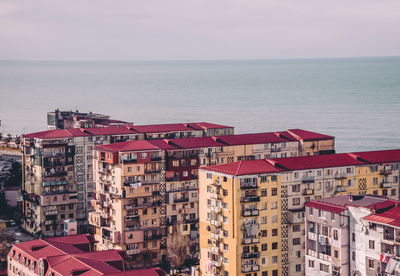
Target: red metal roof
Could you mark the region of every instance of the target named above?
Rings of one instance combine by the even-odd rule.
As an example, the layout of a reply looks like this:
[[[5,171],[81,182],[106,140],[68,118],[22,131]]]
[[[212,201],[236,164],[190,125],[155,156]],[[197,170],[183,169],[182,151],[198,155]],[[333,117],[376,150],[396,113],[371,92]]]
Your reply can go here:
[[[112,127],[90,128],[76,128],[62,129],[50,130],[39,132],[27,134],[23,135],[23,137],[28,138],[49,139],[64,138],[83,137],[85,136],[106,135],[117,135],[132,134],[136,134],[137,132],[125,126],[110,126]]]
[[[121,151],[125,151],[146,150],[156,150],[160,148],[155,145],[154,145],[148,140],[133,140],[129,141],[121,142],[111,144],[95,146],[97,150],[106,151],[111,151],[116,152]]]
[[[356,153],[346,153],[326,155],[292,157],[286,158],[266,159],[268,163],[269,163],[281,171],[291,171],[312,169],[325,168],[341,167],[363,165],[369,164],[371,162],[366,162],[356,157],[361,156],[377,156],[380,158],[370,158],[369,160],[377,161],[377,163],[395,162],[400,162],[400,150],[390,150],[388,151],[380,151]],[[265,167],[265,171],[262,171],[262,165],[260,168],[260,160],[248,160],[244,161],[205,167],[202,169],[219,172],[227,174],[237,175],[235,168],[238,168],[240,164],[246,168],[254,166],[258,168],[256,173],[269,173],[271,172],[269,167]],[[244,174],[250,174],[249,171]],[[387,158],[384,157],[387,153]]]
[[[285,142],[292,141],[282,136],[281,136],[279,132],[272,132],[268,133],[262,133],[244,134],[234,135],[222,136],[218,136],[217,139],[228,145],[236,145],[259,144],[263,144],[272,143]]]
[[[74,235],[52,238],[34,240],[15,244],[10,251],[9,256],[17,262],[22,262],[24,258],[17,259],[17,256],[21,256],[37,262],[40,258],[46,260],[48,264],[48,271],[61,275],[72,275],[72,272],[79,272],[79,275],[91,276],[100,275],[125,275],[127,276],[152,275],[156,276],[165,275],[161,269],[156,268],[122,271],[124,266],[123,264],[124,260],[119,250],[111,250],[92,252],[81,250],[83,244],[90,245],[93,241],[93,237],[89,235]],[[35,273],[39,269],[36,264]],[[12,255],[15,250],[16,254]]]
[[[325,140],[334,139],[334,137],[332,136],[327,135],[309,131],[301,129],[290,129],[286,131],[288,133],[294,137],[299,140],[309,141],[314,140]]]
[[[390,207],[390,206],[394,206],[397,202],[392,200],[381,197],[370,195],[339,195],[341,196],[336,196],[324,198],[313,200],[305,204],[306,207],[310,207],[336,213],[340,213],[347,210],[348,206],[361,207],[373,210],[379,210]]]
[[[276,163],[290,171],[297,170],[324,168],[334,167],[351,166],[361,165],[365,163],[357,160],[345,152],[340,154],[323,155],[309,156],[291,157],[285,158],[273,159]]]
[[[275,167],[267,160],[262,159],[260,160],[252,160],[251,162],[247,161],[242,161],[230,163],[211,166],[203,167],[200,169],[213,171],[225,174],[238,176],[241,175],[248,175],[262,173],[274,173],[282,171]]]
[[[380,224],[390,225],[396,227],[400,227],[400,206],[396,206],[392,208],[383,212],[379,213],[372,214],[364,218],[365,220],[373,222]]]
[[[363,161],[376,164],[377,163],[384,163],[395,162],[400,160],[400,150],[383,150],[379,151],[358,152],[351,153],[353,154],[353,155],[362,159]]]

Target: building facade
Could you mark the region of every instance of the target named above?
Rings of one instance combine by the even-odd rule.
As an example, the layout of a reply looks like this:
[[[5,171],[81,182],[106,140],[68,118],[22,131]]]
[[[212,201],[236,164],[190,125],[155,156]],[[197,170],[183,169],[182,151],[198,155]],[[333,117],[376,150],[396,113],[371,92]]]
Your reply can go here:
[[[398,267],[399,255],[399,245],[395,243],[399,233],[394,225],[387,224],[382,222],[388,219],[392,221],[399,217],[399,202],[376,196],[364,195],[345,195],[314,200],[306,204],[305,234],[306,240],[306,258],[305,275],[395,275],[400,271]]]
[[[107,144],[130,140],[139,140],[148,139],[147,134],[158,133],[165,135],[181,131],[184,124],[144,125],[141,130],[136,130],[129,126],[58,129],[28,134],[22,138],[24,175],[23,184],[23,227],[28,232],[46,237],[51,236],[58,236],[63,234],[63,221],[67,219],[76,219],[78,223],[78,232],[83,233],[87,231],[88,221],[88,213],[94,210],[91,203],[94,194],[93,163],[93,148],[97,145]],[[230,133],[234,129],[230,127],[207,123],[193,123],[193,125],[201,125],[206,124],[207,129],[214,129],[219,132],[225,130]],[[199,127],[200,135],[207,135],[206,131]]]
[[[304,204],[314,199],[344,194],[370,194],[384,196],[394,199],[399,199],[399,173],[398,166],[400,159],[400,150],[363,152],[353,153],[272,159],[245,161],[222,165],[218,165],[201,168],[199,173],[200,199],[200,270],[204,273],[214,275],[222,275],[226,272],[232,275],[254,275],[252,273],[260,273],[260,275],[270,275],[276,273],[280,275],[304,275],[305,260],[304,255],[305,244],[304,233]],[[229,263],[221,262],[214,264],[215,259],[218,254],[213,254],[212,232],[208,231],[212,225],[209,215],[213,216],[213,204],[224,204],[224,193],[229,197],[236,197],[236,207],[228,207],[228,210],[240,209],[239,198],[247,194],[257,200],[253,204],[255,209],[253,222],[261,229],[263,223],[272,226],[269,219],[275,223],[279,234],[278,245],[274,244],[275,251],[273,260],[262,253],[256,257],[250,262],[253,268],[247,274],[243,265],[247,266],[249,262],[244,257],[231,266],[231,258],[227,258]],[[206,189],[215,178],[220,179],[228,179],[233,178],[231,185],[227,185],[222,194],[220,189],[216,191],[217,195],[212,196],[222,197],[222,203],[212,203],[208,206],[208,193],[202,193],[201,189]],[[227,228],[233,230],[237,256],[248,252],[239,241],[245,236],[242,230],[235,232],[228,217],[228,223]],[[277,181],[278,190],[268,191],[268,187],[264,189],[262,181],[270,177]],[[264,247],[268,248],[275,242],[276,236],[268,233],[265,240],[256,240],[259,249],[263,242],[268,243]],[[261,264],[265,263],[269,264],[278,262],[280,265],[277,272],[262,269]],[[255,183],[251,191],[241,188],[241,182]],[[234,224],[242,219],[239,214],[231,223]],[[267,213],[263,216],[260,210],[266,207]],[[276,209],[280,215],[280,219],[273,214]],[[271,165],[275,170],[275,176],[271,175]],[[275,240],[266,242],[269,238]],[[217,248],[222,248],[222,242]],[[234,249],[230,248],[229,253]]]
[[[8,255],[7,275],[12,276],[18,276],[22,275],[31,276],[42,276],[83,275],[111,275],[137,276],[141,275],[158,276],[165,275],[165,272],[158,268],[154,268],[135,270],[126,270],[125,265],[124,254],[116,250],[110,250],[99,252],[93,251],[94,239],[88,235],[74,235],[70,236],[35,240],[15,244],[11,249]]]
[[[168,244],[168,235],[177,232],[187,237],[188,242],[187,251],[188,258],[196,261],[199,257],[198,238],[199,234],[198,225],[199,215],[198,170],[200,166],[218,164],[250,159],[258,159],[268,156],[280,157],[285,156],[299,156],[302,152],[300,141],[292,137],[288,138],[280,132],[237,135],[137,141],[130,141],[109,145],[97,146],[95,157],[96,184],[96,209],[90,216],[90,224],[94,226],[96,240],[100,241],[98,247],[103,248],[116,248],[126,250],[131,257],[132,263],[141,266],[145,265],[144,260],[150,265],[167,259],[165,247],[170,247],[174,244]],[[328,149],[332,151],[334,144],[333,137],[301,130],[303,134],[307,133],[309,138],[314,135],[315,144],[322,140],[329,145]],[[151,206],[141,205],[135,207],[135,221],[131,216],[132,212],[130,204],[135,197],[136,203],[157,201],[158,206]],[[127,239],[127,227],[134,223],[137,230],[129,236],[136,238]],[[112,239],[102,233],[111,229],[120,238]],[[114,189],[123,196],[113,198],[109,191]],[[312,154],[320,154],[320,148],[314,147]],[[110,217],[105,223],[102,217]],[[158,193],[148,199],[152,192]],[[144,193],[143,189],[147,189],[148,194]],[[110,168],[105,171],[100,168]],[[102,177],[106,171],[107,177]],[[150,240],[148,236],[155,237]]]

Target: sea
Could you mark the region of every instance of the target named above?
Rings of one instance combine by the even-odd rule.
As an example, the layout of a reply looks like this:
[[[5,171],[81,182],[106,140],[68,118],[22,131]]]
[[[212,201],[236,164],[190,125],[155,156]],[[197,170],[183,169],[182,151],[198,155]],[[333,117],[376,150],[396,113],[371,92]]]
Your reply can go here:
[[[337,152],[343,152],[400,148],[400,57],[374,58],[255,60],[195,61],[0,61],[0,133],[13,135],[46,130],[46,112],[57,109],[99,112],[110,115],[116,119],[130,121],[136,124],[152,124],[177,122],[206,121],[234,126],[236,133],[270,132],[294,128],[301,128],[335,136]]]

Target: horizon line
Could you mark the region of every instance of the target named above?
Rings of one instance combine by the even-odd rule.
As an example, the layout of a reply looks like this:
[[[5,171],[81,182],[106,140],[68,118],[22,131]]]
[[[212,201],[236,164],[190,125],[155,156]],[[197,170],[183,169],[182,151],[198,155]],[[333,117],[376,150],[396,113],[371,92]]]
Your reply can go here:
[[[196,62],[225,61],[265,61],[298,60],[322,60],[345,59],[356,59],[379,58],[399,58],[400,55],[384,55],[380,56],[348,56],[326,57],[300,57],[278,58],[254,58],[224,59],[162,59],[0,59],[0,62]]]

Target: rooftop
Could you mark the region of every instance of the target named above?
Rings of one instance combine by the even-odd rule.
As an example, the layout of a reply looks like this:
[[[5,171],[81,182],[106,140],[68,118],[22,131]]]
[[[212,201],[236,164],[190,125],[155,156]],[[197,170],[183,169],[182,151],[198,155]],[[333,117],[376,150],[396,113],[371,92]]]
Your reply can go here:
[[[327,168],[352,166],[396,162],[400,162],[400,150],[386,150],[382,151],[359,152],[355,153],[345,153],[325,155],[308,156],[272,159],[266,159],[267,163],[271,164],[277,171],[291,171],[312,169]],[[271,169],[270,166],[263,165],[259,160],[245,160],[247,161],[242,161],[205,167],[201,169],[233,175],[249,175],[259,173],[271,173]],[[257,170],[256,170],[251,167],[257,167]]]
[[[91,251],[91,246],[94,242],[93,237],[89,235],[73,235],[53,238],[39,239],[15,244],[10,251],[9,256],[14,258],[15,261],[22,262],[25,258],[17,258],[17,256],[27,257],[31,262],[35,261],[37,262],[42,258],[48,265],[48,269],[62,275],[122,275],[130,276],[149,275],[160,276],[165,274],[161,269],[157,268],[140,269],[128,270],[124,270],[124,259],[122,253],[117,250],[113,250],[99,251],[95,252]]]
[[[364,218],[365,220],[373,222],[380,224],[388,225],[396,227],[400,227],[400,206],[396,205],[396,206],[382,212],[378,212],[374,214],[372,214]]]
[[[182,131],[201,130],[221,128],[233,128],[228,126],[204,122],[198,123],[184,123],[168,124],[146,125],[133,125],[129,124],[122,126],[113,126],[93,128],[78,128],[60,129],[50,130],[32,133],[23,135],[23,137],[28,138],[48,139],[67,138],[88,136],[103,135],[121,135],[125,134],[148,133],[168,132],[177,131]]]
[[[287,136],[284,132],[272,132],[268,133],[262,133],[244,134],[220,136],[206,137],[179,138],[173,139],[147,140],[149,143],[162,150],[185,149],[192,149],[212,147],[217,147],[241,145],[277,143],[283,142],[298,141],[288,134]],[[96,149],[111,151],[123,151],[148,150],[150,145],[146,144],[141,147],[140,141],[127,141],[119,143],[105,146],[100,146]],[[316,139],[326,135],[319,134],[315,135]],[[314,133],[303,130],[302,131],[309,133]],[[334,137],[330,136],[325,136],[328,137]]]
[[[361,207],[369,209],[379,210],[383,208],[387,208],[396,204],[396,201],[391,200],[381,197],[370,195],[343,195],[337,196],[324,198],[313,200],[305,204],[306,207],[310,207],[327,211],[336,213],[340,213],[345,210],[347,210],[348,206]]]

